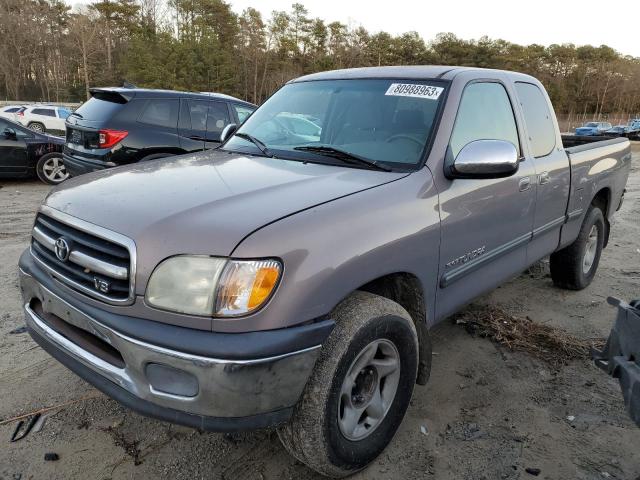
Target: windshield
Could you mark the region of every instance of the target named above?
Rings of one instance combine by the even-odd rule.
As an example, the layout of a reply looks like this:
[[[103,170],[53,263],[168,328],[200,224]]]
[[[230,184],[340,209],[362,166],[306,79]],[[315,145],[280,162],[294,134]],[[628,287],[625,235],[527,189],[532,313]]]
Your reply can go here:
[[[598,125],[598,124],[594,122],[590,122],[583,125],[586,127],[597,127]]]
[[[357,80],[322,80],[288,84],[278,91],[239,128],[238,132],[250,135],[259,140],[277,157],[314,161],[327,155],[327,149],[311,151],[306,147],[330,147],[378,163],[384,163],[390,166],[416,166],[420,161],[434,125],[444,86],[442,82],[431,80],[410,81],[402,80],[361,79]],[[235,135],[224,145],[224,149],[253,153],[260,153],[258,148],[249,140]]]

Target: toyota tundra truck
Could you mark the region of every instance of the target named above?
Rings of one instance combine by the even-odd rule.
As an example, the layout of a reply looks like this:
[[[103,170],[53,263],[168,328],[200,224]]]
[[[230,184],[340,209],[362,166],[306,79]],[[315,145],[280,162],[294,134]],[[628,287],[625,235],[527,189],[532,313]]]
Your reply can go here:
[[[632,158],[628,139],[619,138],[565,147],[546,89],[534,77],[512,72],[440,65],[351,69],[312,74],[288,82],[239,127],[227,126],[220,149],[90,173],[53,189],[37,212],[30,245],[19,261],[26,325],[33,339],[52,356],[105,394],[142,415],[219,433],[276,426],[280,441],[293,456],[324,475],[341,478],[360,470],[376,458],[391,441],[408,408],[415,384],[425,385],[429,377],[432,351],[430,329],[479,295],[489,291],[548,255],[553,283],[562,289],[585,289],[593,280],[617,210],[621,205]],[[316,124],[303,132],[284,121],[293,117]]]

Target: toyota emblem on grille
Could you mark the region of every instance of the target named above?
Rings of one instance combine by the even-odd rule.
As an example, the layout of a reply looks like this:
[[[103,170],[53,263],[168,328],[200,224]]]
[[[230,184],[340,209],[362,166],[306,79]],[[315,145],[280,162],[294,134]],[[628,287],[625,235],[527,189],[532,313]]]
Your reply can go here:
[[[56,240],[55,245],[55,253],[57,257],[60,261],[65,262],[68,260],[70,253],[70,249],[69,245],[66,240],[62,236]]]

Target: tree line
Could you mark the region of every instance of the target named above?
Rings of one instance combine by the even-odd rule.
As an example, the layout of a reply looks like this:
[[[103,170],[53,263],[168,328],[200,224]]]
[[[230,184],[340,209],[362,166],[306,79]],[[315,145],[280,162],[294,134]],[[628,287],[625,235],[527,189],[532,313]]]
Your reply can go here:
[[[289,11],[275,11],[266,19],[255,9],[249,8],[237,15],[224,0],[99,0],[74,11],[62,0],[0,0],[0,98],[12,100],[62,102],[85,100],[92,86],[120,85],[125,81],[143,87],[224,92],[259,104],[289,79],[308,73],[324,70],[365,66],[435,64],[472,66],[523,71],[539,78],[548,90],[557,112],[576,117],[624,112],[630,115],[640,112],[640,59],[620,54],[608,46],[577,46],[570,44],[544,46],[535,44],[525,46],[486,37],[475,40],[462,40],[452,33],[440,33],[427,42],[414,31],[395,36],[385,32],[372,33],[363,28],[311,17],[304,5],[295,2]]]

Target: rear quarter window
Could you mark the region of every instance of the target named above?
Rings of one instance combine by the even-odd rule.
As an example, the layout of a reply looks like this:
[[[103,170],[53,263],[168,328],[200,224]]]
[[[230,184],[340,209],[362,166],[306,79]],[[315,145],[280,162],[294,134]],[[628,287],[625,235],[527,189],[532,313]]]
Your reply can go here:
[[[137,121],[140,123],[156,126],[171,128],[177,128],[179,104],[178,99],[149,99]]]
[[[550,154],[555,147],[556,141],[556,134],[552,117],[547,101],[541,90],[536,85],[523,82],[516,82],[515,86],[523,111],[525,123],[530,144],[532,149],[532,153],[534,157],[543,157]]]

